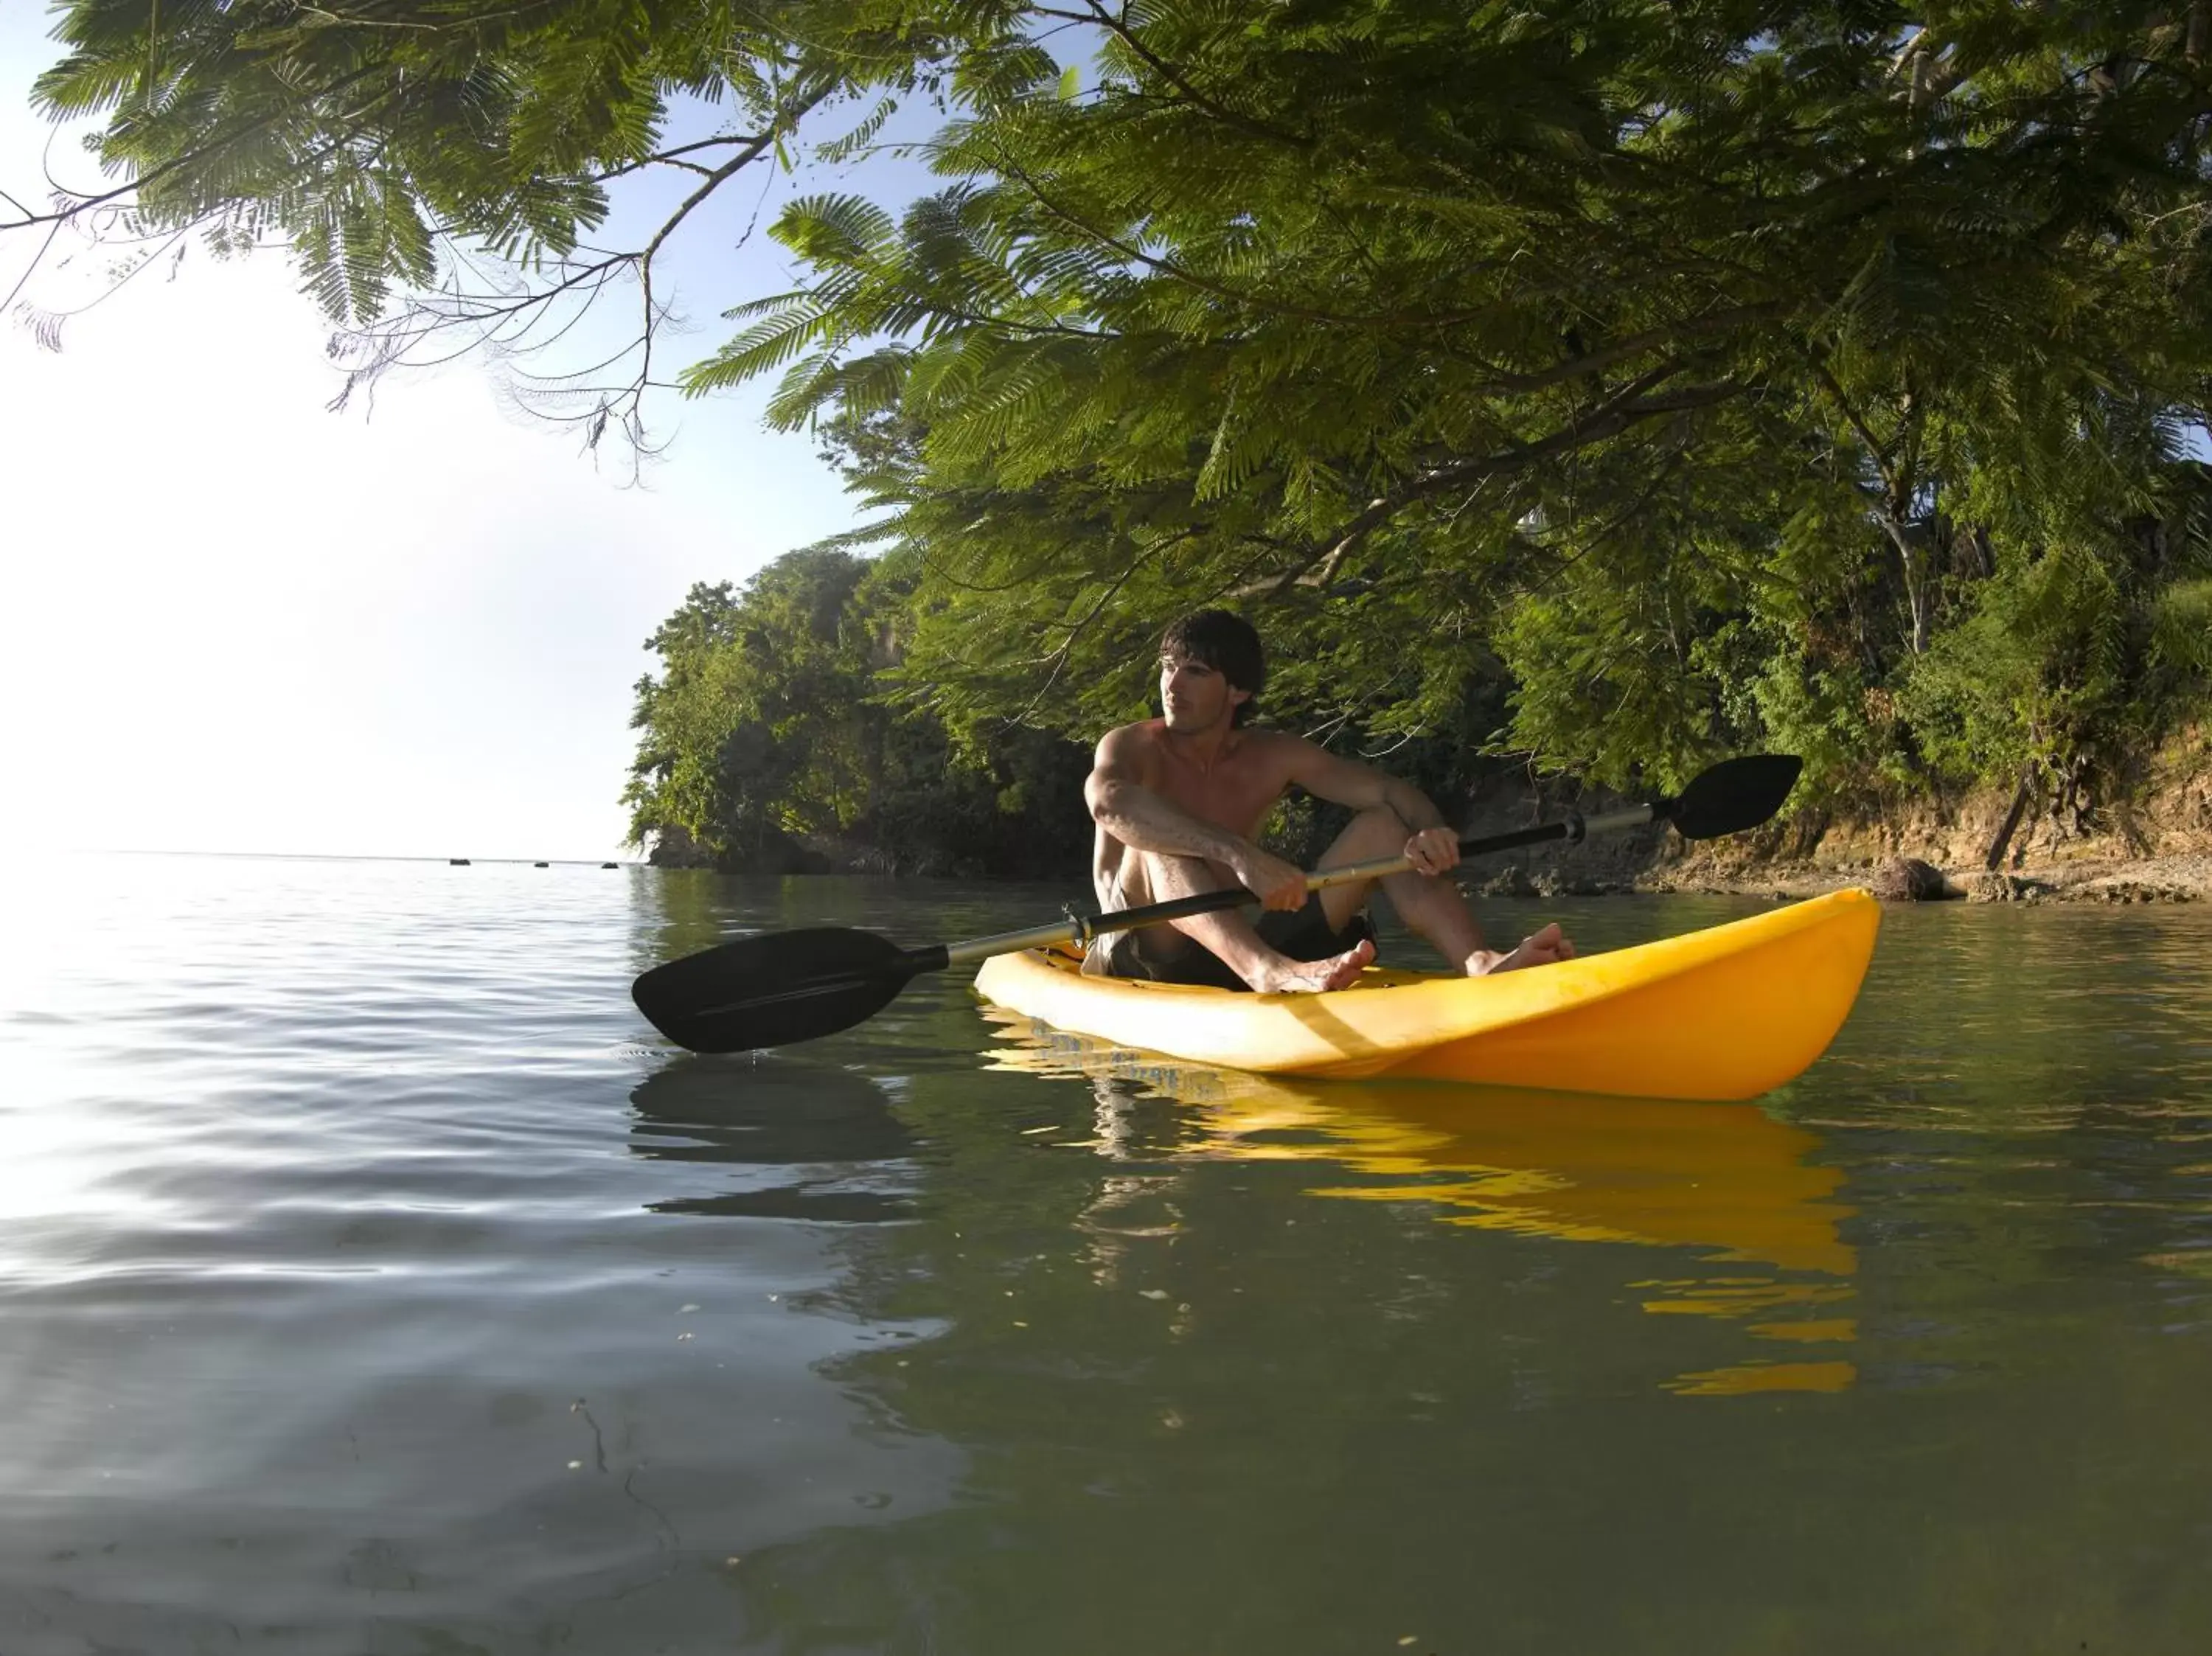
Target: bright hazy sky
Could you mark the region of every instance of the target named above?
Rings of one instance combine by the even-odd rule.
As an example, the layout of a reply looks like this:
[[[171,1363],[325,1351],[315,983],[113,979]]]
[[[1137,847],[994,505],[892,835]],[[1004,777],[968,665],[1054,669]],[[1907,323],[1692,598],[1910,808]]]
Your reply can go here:
[[[577,438],[501,410],[492,372],[477,361],[383,382],[372,412],[325,413],[338,381],[323,358],[327,327],[279,254],[221,264],[195,243],[173,279],[152,270],[67,326],[58,354],[42,349],[16,315],[0,318],[0,846],[573,858],[620,856],[633,683],[657,661],[641,644],[696,580],[741,579],[770,558],[856,520],[808,439],[763,432],[757,416],[767,391],[658,409],[674,447],[633,488],[622,455],[580,456]],[[761,188],[755,181],[717,221],[690,228],[663,276],[695,324],[673,360],[694,361],[727,332],[720,307],[779,287],[781,251],[763,234],[729,252]],[[0,0],[0,189],[43,207],[49,130],[27,107],[30,80],[56,56],[36,0]],[[26,291],[47,303],[88,297],[88,253]],[[0,296],[15,283],[32,238],[0,233]],[[50,151],[57,179],[90,189],[95,171],[65,142]]]

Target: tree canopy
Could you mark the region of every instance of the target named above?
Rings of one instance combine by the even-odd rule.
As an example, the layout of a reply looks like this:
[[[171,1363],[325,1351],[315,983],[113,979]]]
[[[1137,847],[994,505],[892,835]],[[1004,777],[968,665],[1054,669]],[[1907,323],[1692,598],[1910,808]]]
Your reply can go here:
[[[683,607],[647,640],[662,670],[638,681],[633,724],[641,738],[628,792],[634,840],[682,842],[716,865],[751,872],[785,872],[844,865],[877,872],[1051,876],[1081,869],[1091,846],[1081,794],[1088,753],[1038,731],[1002,726],[975,747],[958,752],[941,720],[879,695],[878,677],[897,660],[913,591],[902,556],[872,562],[838,550],[805,549],[775,561],[738,591],[728,583],[696,585]]]
[[[482,0],[143,5],[71,0],[44,98],[57,112],[106,114],[105,156],[137,178],[139,210],[161,223],[291,235],[317,294],[356,323],[444,279],[441,246],[489,247],[557,289],[623,175],[688,164],[708,192],[744,164],[867,143],[889,100],[926,100],[938,189],[896,213],[854,193],[805,194],[773,227],[804,272],[793,292],[729,295],[734,337],[680,376],[693,394],[776,374],[775,422],[828,429],[875,525],[845,544],[898,549],[902,644],[853,694],[902,696],[965,753],[1016,726],[1084,734],[1139,709],[1158,626],[1200,602],[1245,608],[1276,648],[1278,715],[1334,740],[1516,752],[1611,781],[1673,778],[1719,750],[1765,744],[1805,751],[1821,789],[2008,774],[2028,762],[2075,779],[2103,772],[2203,696],[2212,600],[2203,433],[2211,349],[2205,135],[2212,112],[2212,4],[1745,0],[1214,0],[1037,4],[495,7]],[[720,99],[733,118],[695,154],[663,136],[682,99]]]

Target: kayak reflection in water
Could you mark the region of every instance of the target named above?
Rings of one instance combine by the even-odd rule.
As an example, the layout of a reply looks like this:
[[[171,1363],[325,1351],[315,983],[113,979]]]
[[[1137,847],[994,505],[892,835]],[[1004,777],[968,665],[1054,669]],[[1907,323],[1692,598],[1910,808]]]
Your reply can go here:
[[[1451,967],[1473,976],[1572,958],[1573,943],[1551,924],[1506,952],[1487,949],[1463,894],[1444,874],[1459,862],[1457,837],[1431,801],[1413,785],[1289,734],[1248,727],[1267,676],[1261,642],[1250,625],[1228,610],[1206,610],[1182,617],[1168,627],[1159,646],[1162,718],[1115,728],[1100,741],[1085,794],[1096,825],[1094,882],[1102,909],[1126,908],[1242,885],[1261,901],[1257,925],[1241,911],[1215,912],[1097,938],[1084,966],[1091,974],[1267,992],[1337,990],[1353,981],[1375,956],[1364,909],[1378,883],[1401,920],[1436,948]],[[1269,810],[1294,786],[1358,813],[1320,859],[1323,869],[1403,854],[1412,870],[1310,891],[1304,871],[1253,841]]]

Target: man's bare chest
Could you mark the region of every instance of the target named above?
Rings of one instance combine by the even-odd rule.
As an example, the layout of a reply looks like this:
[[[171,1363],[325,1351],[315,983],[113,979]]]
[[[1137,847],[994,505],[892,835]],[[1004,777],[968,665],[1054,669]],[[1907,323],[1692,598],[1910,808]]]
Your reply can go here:
[[[1227,763],[1203,771],[1164,756],[1153,767],[1152,788],[1192,816],[1249,838],[1285,790],[1285,782],[1270,768],[1252,763]]]

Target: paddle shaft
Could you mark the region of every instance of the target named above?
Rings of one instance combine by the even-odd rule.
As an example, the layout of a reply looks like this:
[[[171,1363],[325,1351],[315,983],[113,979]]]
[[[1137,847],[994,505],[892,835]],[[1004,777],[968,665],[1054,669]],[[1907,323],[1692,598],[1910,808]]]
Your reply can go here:
[[[1259,902],[1257,895],[1238,886],[1145,906],[1088,916],[1073,916],[1043,925],[943,945],[943,960],[936,960],[937,948],[912,951],[932,958],[916,969],[963,964],[1001,954],[1064,943],[1081,948],[1097,936]],[[1587,818],[1572,813],[1565,820],[1500,834],[1462,840],[1458,846],[1462,858],[1557,840],[1577,843],[1589,834],[1642,827],[1655,819],[1655,806],[1644,804]],[[1356,881],[1383,878],[1411,869],[1411,860],[1401,855],[1316,870],[1306,877],[1310,891]]]

